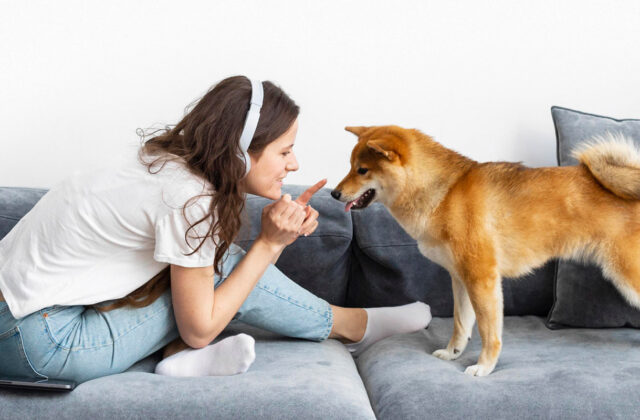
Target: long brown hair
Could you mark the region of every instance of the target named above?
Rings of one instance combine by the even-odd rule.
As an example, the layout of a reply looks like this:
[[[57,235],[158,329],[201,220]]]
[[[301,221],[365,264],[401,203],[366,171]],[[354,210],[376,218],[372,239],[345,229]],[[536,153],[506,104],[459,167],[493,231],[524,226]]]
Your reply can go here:
[[[153,175],[161,170],[168,161],[181,160],[189,171],[211,183],[214,193],[203,194],[190,198],[183,208],[183,216],[190,202],[206,195],[212,196],[208,214],[189,227],[185,233],[186,243],[188,232],[201,222],[212,222],[205,237],[196,236],[203,241],[189,255],[198,251],[207,239],[215,242],[216,250],[213,265],[215,273],[220,275],[223,257],[240,230],[242,212],[244,208],[245,198],[238,188],[238,183],[245,175],[245,166],[239,144],[239,140],[250,104],[251,86],[249,79],[243,76],[234,76],[225,79],[213,86],[174,127],[167,127],[159,134],[145,141],[143,136],[141,146],[138,152],[138,159]],[[286,132],[294,122],[299,113],[299,106],[280,88],[268,81],[263,81],[264,97],[258,124],[249,148],[251,154],[258,154],[270,143]],[[152,304],[170,285],[170,266],[167,266],[145,284],[128,295],[106,306],[93,306],[99,311],[108,311],[127,305],[142,307]],[[163,164],[155,173],[150,169],[159,162]],[[147,156],[159,156],[150,162],[143,160]],[[215,221],[212,214],[217,214]]]

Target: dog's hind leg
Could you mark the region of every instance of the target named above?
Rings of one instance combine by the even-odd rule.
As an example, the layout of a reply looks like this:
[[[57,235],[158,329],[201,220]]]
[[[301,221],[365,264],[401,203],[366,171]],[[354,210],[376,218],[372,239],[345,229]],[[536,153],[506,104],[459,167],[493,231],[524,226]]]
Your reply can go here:
[[[464,280],[466,288],[477,317],[479,334],[482,340],[482,349],[477,364],[468,367],[464,373],[473,376],[484,376],[490,374],[496,366],[502,346],[503,312],[503,299],[501,277],[496,273],[492,275],[482,275],[472,274]]]
[[[471,338],[472,329],[475,322],[475,315],[469,296],[463,283],[460,279],[451,274],[454,303],[454,327],[453,334],[446,348],[434,351],[433,355],[444,360],[453,360],[458,358],[463,352]]]

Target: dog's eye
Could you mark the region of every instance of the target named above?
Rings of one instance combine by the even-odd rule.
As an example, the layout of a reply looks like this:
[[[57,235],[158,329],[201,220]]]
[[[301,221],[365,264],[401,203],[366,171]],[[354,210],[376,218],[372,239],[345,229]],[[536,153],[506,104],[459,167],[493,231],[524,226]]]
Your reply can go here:
[[[366,168],[360,168],[357,170],[358,174],[364,174],[369,170]]]

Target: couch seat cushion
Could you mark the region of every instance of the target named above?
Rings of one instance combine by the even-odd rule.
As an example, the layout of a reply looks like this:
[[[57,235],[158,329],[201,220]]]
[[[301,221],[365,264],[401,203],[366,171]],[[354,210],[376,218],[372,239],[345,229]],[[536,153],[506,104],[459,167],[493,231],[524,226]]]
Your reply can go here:
[[[60,394],[40,392],[0,389],[0,419],[48,418],[53,419],[103,418],[108,419],[125,418],[129,419],[170,418],[243,419],[247,418],[288,419],[334,418],[375,419],[364,387],[351,356],[344,346],[334,339],[320,343],[287,338],[234,321],[219,338],[245,331],[256,339],[256,360],[246,373],[234,376],[185,378],[166,377],[152,373],[160,357],[160,351],[139,362],[124,373],[100,378],[83,383],[70,393]]]
[[[543,318],[535,316],[505,317],[502,354],[494,372],[487,377],[471,377],[464,374],[465,367],[476,363],[480,350],[480,340],[476,325],[471,342],[461,357],[454,361],[443,361],[430,355],[434,351],[447,345],[453,326],[453,318],[434,318],[428,329],[411,334],[393,336],[376,343],[360,355],[356,361],[376,413],[379,419],[406,419],[429,418],[437,419],[478,418],[504,419],[525,418],[637,418],[640,400],[640,331],[633,329],[568,329],[553,331],[545,327]]]

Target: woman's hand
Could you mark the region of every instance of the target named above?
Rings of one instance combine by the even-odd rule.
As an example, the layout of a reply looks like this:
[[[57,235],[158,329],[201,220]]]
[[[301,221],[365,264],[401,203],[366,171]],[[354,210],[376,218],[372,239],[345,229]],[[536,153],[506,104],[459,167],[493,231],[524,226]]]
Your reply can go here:
[[[300,229],[300,235],[307,236],[314,232],[318,225],[317,219],[319,215],[318,211],[312,208],[311,206],[307,205],[305,208],[306,213],[306,217]]]
[[[273,203],[268,205],[263,208],[261,221],[262,225],[262,229],[257,239],[266,242],[274,249],[280,250],[295,241],[299,235],[301,227],[306,217],[307,212],[304,206],[292,200],[290,194],[285,194],[278,200]]]
[[[325,179],[310,187],[294,201],[291,200],[291,196],[288,194],[283,195],[280,199],[264,207],[262,213],[262,229],[257,239],[267,243],[273,249],[280,251],[295,241],[299,235],[309,235],[317,228],[318,224],[317,220],[318,216],[318,212],[307,204],[313,195],[318,191],[326,184],[327,180]]]

